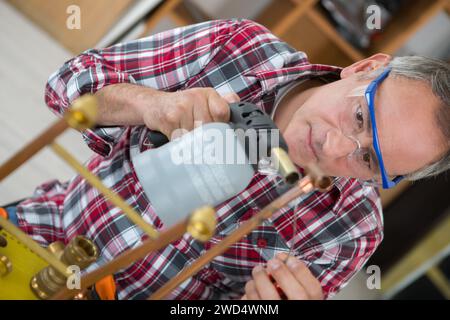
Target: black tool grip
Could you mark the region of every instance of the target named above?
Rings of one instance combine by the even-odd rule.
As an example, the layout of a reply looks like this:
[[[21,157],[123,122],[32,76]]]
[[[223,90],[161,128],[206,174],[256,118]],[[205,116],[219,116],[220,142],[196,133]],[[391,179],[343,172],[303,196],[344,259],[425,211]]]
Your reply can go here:
[[[156,131],[150,130],[148,135],[151,142],[154,146],[156,148],[161,146],[169,142],[169,139],[162,133],[158,131]]]
[[[245,130],[252,128],[258,130],[264,129],[269,130],[277,128],[271,118],[254,104],[245,102],[230,103],[230,121],[235,129],[239,128]],[[165,135],[158,131],[149,130],[149,137],[150,141],[154,146],[155,148],[159,147],[170,141]],[[287,151],[287,146],[282,136],[280,136],[279,146]],[[258,138],[265,138],[262,133]],[[270,134],[270,131],[266,131],[266,135]],[[267,138],[267,142],[270,143],[270,139]],[[266,146],[270,148],[270,144]]]

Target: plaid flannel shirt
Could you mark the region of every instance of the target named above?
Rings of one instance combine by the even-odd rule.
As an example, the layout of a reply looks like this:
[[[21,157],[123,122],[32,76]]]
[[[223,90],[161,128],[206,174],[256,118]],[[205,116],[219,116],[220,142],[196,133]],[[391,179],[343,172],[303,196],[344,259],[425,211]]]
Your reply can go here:
[[[120,83],[132,83],[171,92],[196,87],[213,87],[221,94],[233,92],[239,95],[242,101],[253,102],[270,114],[278,90],[295,80],[319,77],[338,80],[340,68],[309,63],[305,54],[297,51],[273,35],[264,27],[252,21],[241,19],[208,22],[163,32],[149,37],[99,50],[89,50],[68,61],[50,78],[46,87],[46,103],[56,114],[61,115],[73,100],[86,93],[94,93],[105,86]],[[303,196],[275,214],[258,228],[235,244],[171,293],[170,299],[203,299],[236,298],[242,296],[245,283],[250,280],[252,268],[272,258],[275,253],[292,249],[320,281],[327,298],[337,292],[363,266],[382,239],[382,216],[378,191],[349,178],[339,178],[330,191],[324,193],[316,192]],[[20,227],[43,245],[59,240],[66,243],[76,235],[82,234],[93,240],[100,249],[100,259],[88,271],[98,267],[128,249],[138,246],[144,238],[144,233],[81,177],[77,175],[67,182],[50,181],[37,188],[33,196],[17,206]],[[212,246],[219,242],[278,195],[277,178],[257,173],[244,191],[216,207],[218,219],[217,233],[204,245],[187,234],[162,250],[150,254],[114,275],[118,291],[118,297],[122,299],[142,299],[147,297]],[[132,155],[152,147],[147,128],[143,126],[118,127],[99,127],[84,132],[83,136],[89,147],[97,153],[86,164],[87,168],[159,230],[163,227],[135,174],[131,160]],[[293,234],[294,222],[297,232]]]

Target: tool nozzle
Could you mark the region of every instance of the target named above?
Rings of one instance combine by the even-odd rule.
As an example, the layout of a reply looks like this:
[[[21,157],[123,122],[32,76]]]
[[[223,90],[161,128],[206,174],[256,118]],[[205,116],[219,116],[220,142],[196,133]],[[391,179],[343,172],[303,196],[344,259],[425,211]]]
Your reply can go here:
[[[295,165],[293,163],[285,150],[279,147],[271,148],[271,157],[274,165],[280,175],[282,176],[286,183],[291,184],[291,185],[295,183],[299,180],[300,176]]]

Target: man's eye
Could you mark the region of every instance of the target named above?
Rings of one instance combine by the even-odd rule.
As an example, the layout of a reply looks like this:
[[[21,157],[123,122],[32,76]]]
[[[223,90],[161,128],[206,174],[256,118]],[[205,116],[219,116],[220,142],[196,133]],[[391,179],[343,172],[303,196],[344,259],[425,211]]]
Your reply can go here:
[[[355,117],[357,124],[358,128],[361,129],[364,127],[364,117],[361,106],[358,106],[357,111],[356,109]]]

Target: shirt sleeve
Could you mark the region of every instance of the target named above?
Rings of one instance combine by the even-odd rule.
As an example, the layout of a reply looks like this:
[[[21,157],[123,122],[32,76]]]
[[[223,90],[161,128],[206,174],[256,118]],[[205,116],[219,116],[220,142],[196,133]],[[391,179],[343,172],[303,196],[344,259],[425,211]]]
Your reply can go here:
[[[324,294],[326,298],[330,298],[336,294],[341,289],[346,286],[356,273],[361,270],[383,239],[383,224],[381,202],[377,191],[371,187],[360,187],[358,191],[353,193],[349,192],[337,206],[337,219],[332,223],[352,225],[347,232],[334,239],[329,242],[308,250],[302,258],[302,261],[306,262],[312,273],[318,278],[321,283]],[[332,232],[334,226],[330,226],[326,232]]]
[[[238,26],[240,20],[218,20],[175,29],[167,31],[141,39],[116,45],[105,49],[95,49],[89,50],[66,62],[60,69],[50,76],[45,89],[45,100],[50,109],[58,115],[62,115],[75,99],[84,94],[96,92],[105,86],[120,83],[131,83],[166,91],[175,91],[181,88],[188,79],[199,73]],[[126,128],[122,127],[97,127],[91,130],[84,131],[83,136],[90,148],[103,156],[108,156]]]

